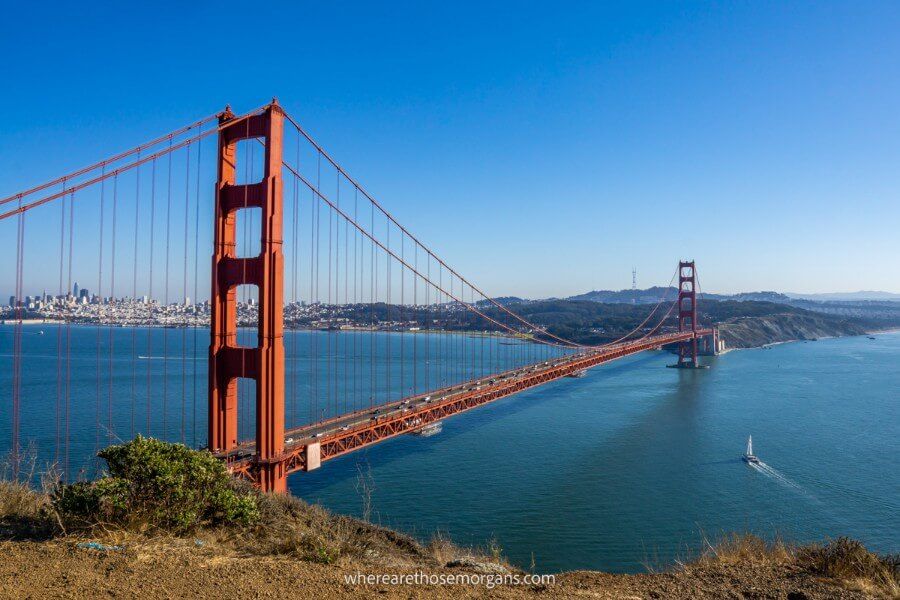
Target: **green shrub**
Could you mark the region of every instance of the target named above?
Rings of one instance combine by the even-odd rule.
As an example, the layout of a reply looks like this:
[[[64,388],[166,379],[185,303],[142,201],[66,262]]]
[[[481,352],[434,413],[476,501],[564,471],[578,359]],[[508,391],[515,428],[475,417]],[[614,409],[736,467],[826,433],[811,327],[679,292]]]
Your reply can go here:
[[[107,462],[109,475],[98,480],[57,486],[52,495],[52,504],[64,520],[74,525],[113,524],[133,529],[155,528],[184,533],[200,525],[249,524],[259,520],[257,493],[247,489],[239,490],[223,463],[205,451],[194,451],[181,444],[173,444],[139,436],[127,443],[108,447],[97,454]]]

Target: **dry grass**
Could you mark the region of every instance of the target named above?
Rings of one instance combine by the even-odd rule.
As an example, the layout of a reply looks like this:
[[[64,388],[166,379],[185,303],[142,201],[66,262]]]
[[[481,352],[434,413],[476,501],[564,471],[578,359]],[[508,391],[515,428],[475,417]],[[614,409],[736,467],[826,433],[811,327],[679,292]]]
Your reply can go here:
[[[799,549],[797,553],[798,563],[811,573],[843,582],[846,586],[872,594],[879,594],[892,598],[900,598],[900,559],[897,555],[881,557],[870,552],[859,542],[845,537],[841,537],[823,546],[814,545]]]
[[[46,495],[39,493],[22,483],[9,481],[0,481],[0,517],[5,520],[38,519],[47,505],[47,499]]]
[[[290,495],[266,495],[261,498],[260,508],[262,517],[259,524],[242,532],[235,539],[235,547],[254,554],[288,554],[304,560],[329,564],[361,561],[392,566],[421,566],[438,567],[464,557],[481,561],[505,564],[499,544],[492,540],[486,548],[464,548],[453,544],[447,536],[437,533],[425,547],[411,536],[361,520],[332,513],[319,505],[311,505]]]
[[[58,520],[50,507],[49,496],[45,491],[51,487],[56,480],[57,472],[53,469],[48,469],[40,477],[42,492],[35,489],[28,483],[35,480],[35,452],[27,449],[16,458],[7,456],[0,464],[0,538],[25,539],[44,539],[58,533]]]
[[[304,560],[329,564],[351,561],[364,561],[395,565],[429,562],[429,554],[416,540],[398,532],[345,516],[334,514],[318,505],[312,505],[289,495],[266,495],[261,497],[260,508],[262,517],[260,523],[239,533],[235,538],[235,547],[254,554],[288,554]]]
[[[512,568],[507,559],[503,556],[501,547],[496,539],[492,537],[484,547],[478,546],[460,546],[452,542],[448,535],[439,531],[432,535],[424,551],[439,565],[446,566],[450,563],[461,561],[496,564],[508,568]]]
[[[427,551],[438,564],[445,565],[450,562],[461,558],[467,555],[466,551],[453,543],[447,535],[439,531],[433,534],[426,547]]]
[[[795,556],[795,548],[785,543],[779,538],[771,542],[767,542],[757,536],[747,533],[730,533],[713,542],[705,537],[703,541],[705,548],[698,558],[692,562],[697,565],[704,566],[719,564],[735,565],[733,564],[764,566],[782,565],[793,561]]]
[[[812,575],[833,580],[847,588],[864,592],[875,597],[900,599],[900,556],[896,555],[882,557],[868,551],[860,542],[843,537],[822,545],[795,546],[784,543],[780,538],[768,543],[751,533],[726,535],[713,543],[704,539],[705,550],[694,560],[680,564],[684,570],[690,572],[692,568],[715,567],[720,565],[795,568]]]

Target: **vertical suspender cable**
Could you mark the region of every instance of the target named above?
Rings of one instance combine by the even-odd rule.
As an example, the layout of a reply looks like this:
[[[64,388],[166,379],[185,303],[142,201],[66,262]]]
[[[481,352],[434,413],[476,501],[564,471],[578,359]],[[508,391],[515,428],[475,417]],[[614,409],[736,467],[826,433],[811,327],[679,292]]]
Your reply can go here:
[[[405,329],[404,315],[405,291],[404,242],[404,236],[401,229],[400,244],[400,254],[401,258],[400,269],[400,301],[398,309],[399,316],[398,320],[400,324],[399,331],[400,350],[399,357],[400,367],[399,382],[400,392],[398,396],[400,398],[405,397],[405,372],[404,365]]]
[[[147,309],[147,319],[149,324],[153,318],[153,265],[155,221],[156,157],[151,164],[151,186],[150,209],[150,221],[149,264],[149,275]],[[151,376],[152,356],[152,327],[147,327],[147,334],[146,403],[146,426],[147,436],[151,435],[151,418],[152,404],[151,400],[152,380]]]
[[[353,233],[353,314],[357,315],[357,309],[359,306],[359,288],[357,285],[361,279],[361,275],[358,275],[359,243],[359,231],[354,228]],[[353,410],[359,410],[359,377],[358,368],[359,357],[357,353],[359,337],[359,333],[355,331],[353,333]],[[359,222],[359,190],[355,185],[353,188],[353,220]]]
[[[169,301],[169,286],[171,223],[172,159],[172,151],[167,154],[167,183],[166,202],[165,265],[164,296],[161,318],[168,321]],[[168,390],[168,323],[163,321],[163,351],[162,355],[163,369],[162,414],[162,432],[161,439],[168,440],[167,418]],[[168,143],[171,150],[172,141]]]
[[[61,321],[57,325],[57,379],[56,402],[56,437],[54,462],[59,465],[62,443],[62,407],[63,403],[62,358],[62,335],[63,327]],[[66,226],[66,199],[64,195],[61,202],[60,231],[60,251],[58,296],[54,303],[63,301],[63,284]],[[65,190],[65,179],[62,185]]]
[[[293,208],[292,219],[292,309],[294,316],[293,325],[290,332],[291,336],[291,385],[290,426],[296,426],[297,381],[298,377],[297,368],[297,348],[298,334],[296,321],[298,296],[298,276],[299,272],[298,255],[299,242],[298,237],[298,230],[300,218],[299,212],[300,208],[299,201],[299,182],[295,175],[293,181],[293,193],[292,204]],[[300,165],[300,140],[298,135],[297,141],[296,168],[299,173]]]
[[[413,394],[418,394],[418,351],[417,353],[418,337],[417,332],[413,332],[413,384],[412,386]],[[418,280],[415,274],[413,276],[413,307],[414,327],[420,328],[418,300]],[[414,264],[415,270],[418,274],[418,245],[414,244],[413,248],[414,252]]]
[[[344,291],[344,308],[346,314],[350,314],[349,307],[349,236],[349,223],[345,218],[344,223]],[[349,333],[342,335],[344,348],[343,368],[344,372],[344,413],[348,408],[352,403],[349,398],[349,340],[346,335],[353,335],[348,330]]]
[[[319,293],[320,267],[321,223],[321,212],[322,204],[318,196],[314,192],[313,199],[316,214],[315,217],[315,227],[314,231],[315,235],[315,250],[314,254],[315,268],[315,288],[316,308],[320,315],[322,311]],[[314,343],[313,364],[313,379],[315,419],[317,423],[321,417],[318,407],[319,395],[319,373],[318,354],[319,338],[317,330],[313,336]],[[321,189],[321,155],[319,153],[317,163],[317,173],[316,190]]]
[[[12,398],[11,431],[11,448],[12,476],[14,481],[18,481],[20,465],[22,458],[20,454],[20,399],[22,348],[22,313],[24,245],[24,213],[19,213],[17,221],[16,271],[15,278],[15,324],[13,348]],[[21,207],[21,197],[18,203]]]
[[[342,363],[340,356],[342,341],[344,336],[336,332],[334,360],[335,364],[334,368],[335,390],[336,408],[335,415],[346,413],[345,401],[346,403],[346,395],[341,397],[339,388],[339,367]],[[335,307],[334,315],[341,314],[337,307],[341,301],[339,288],[340,282],[340,241],[341,237],[340,232],[341,217],[336,213],[335,218]],[[340,172],[336,173],[337,184],[336,199],[340,209]],[[344,373],[344,381],[346,381],[346,373]]]
[[[102,404],[101,393],[102,395],[101,374],[101,343],[103,328],[98,321],[97,328],[96,351],[96,396],[95,419],[95,441],[94,450],[95,455],[99,450],[100,442],[101,408]],[[100,182],[100,208],[99,229],[98,272],[97,293],[102,299],[103,267],[104,228],[105,204],[105,179]],[[105,165],[102,169],[102,173],[105,173]]]
[[[313,315],[315,310],[317,310],[314,281],[315,274],[316,212],[316,207],[318,203],[318,199],[313,192],[310,197],[311,198],[310,229],[310,290],[309,294],[310,302],[310,315]],[[316,373],[315,352],[316,332],[311,319],[310,324],[311,329],[309,338],[310,342],[310,357],[311,391],[310,414],[309,421],[311,424],[316,422],[316,392],[315,381]]]
[[[64,413],[64,465],[63,469],[64,479],[68,480],[69,470],[70,428],[71,370],[71,318],[67,316],[66,321],[66,371]],[[72,290],[72,263],[74,231],[74,202],[75,196],[74,192],[70,195],[69,210],[69,237],[67,290]]]
[[[391,222],[385,219],[385,225],[387,229],[387,250],[384,254],[384,264],[385,276],[387,279],[387,308],[388,332],[385,338],[385,347],[387,350],[387,377],[384,383],[384,401],[389,402],[391,398],[391,384],[393,381],[393,372],[391,369],[391,357],[392,345],[391,333],[393,322],[391,318]]]
[[[195,197],[194,265],[193,304],[194,311],[193,350],[193,370],[192,411],[192,445],[197,448],[197,389],[198,385],[197,378],[198,356],[198,328],[196,316],[196,307],[199,301],[198,292],[199,240],[199,227],[201,172],[201,153],[202,145],[201,140],[202,126],[198,128],[197,149],[197,167]]]
[[[425,359],[424,382],[426,392],[431,389],[429,385],[430,379],[430,347],[432,342],[433,318],[432,307],[430,301],[430,287],[429,283],[431,278],[431,257],[426,253],[426,268],[428,281],[424,282],[424,289],[425,297],[424,301],[425,311],[425,318],[424,325],[428,336],[424,338],[425,350]]]
[[[376,390],[375,361],[375,346],[376,342],[375,329],[375,306],[377,294],[377,266],[376,253],[374,239],[374,205],[370,204],[370,228],[373,234],[371,242],[370,257],[370,339],[369,347],[370,363],[369,409],[374,405],[374,397]]]
[[[332,229],[334,212],[329,206],[328,211],[328,236],[327,241],[328,247],[327,258],[328,262],[327,273],[327,290],[326,299],[328,312],[333,311],[332,298],[332,290],[331,286],[332,280]],[[327,391],[326,400],[326,405],[328,412],[328,416],[332,416],[333,405],[332,390],[332,336],[329,330],[326,335],[326,387]]]
[[[115,428],[112,409],[113,401],[114,373],[114,328],[111,318],[108,330],[108,361],[109,383],[107,403],[107,443],[111,443],[115,438]],[[109,306],[114,308],[116,304],[115,287],[116,263],[116,244],[118,189],[118,173],[113,179],[112,219],[111,230],[111,257]]]
[[[185,156],[184,217],[183,240],[183,250],[182,309],[186,318],[189,304],[188,299],[188,262],[189,253],[188,249],[189,239],[190,176],[191,159],[190,152],[190,146],[187,146]],[[182,367],[181,380],[181,413],[180,436],[182,445],[186,443],[186,404],[187,382],[187,327],[182,325],[181,332]]]
[[[135,205],[135,221],[133,235],[134,242],[133,261],[133,272],[132,301],[136,313],[137,293],[137,274],[139,241],[140,181],[141,166],[138,166],[136,172]],[[131,332],[132,368],[131,397],[131,437],[135,437],[136,429],[136,374],[137,370],[136,361],[136,340],[137,322],[132,324]],[[137,157],[140,159],[140,152]]]

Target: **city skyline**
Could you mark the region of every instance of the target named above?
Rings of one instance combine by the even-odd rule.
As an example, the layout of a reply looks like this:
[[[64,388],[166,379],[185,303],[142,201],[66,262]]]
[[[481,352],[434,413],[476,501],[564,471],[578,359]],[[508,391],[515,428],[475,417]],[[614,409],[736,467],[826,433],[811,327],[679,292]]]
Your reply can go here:
[[[151,302],[163,306],[188,306],[209,304],[208,294],[193,298],[188,295],[165,299],[158,294],[152,297],[146,294],[131,295],[127,293],[120,293],[113,296],[108,294],[100,295],[74,282],[74,286],[79,291],[56,293],[44,289],[40,293],[24,290],[19,301],[24,308],[30,301],[67,299],[80,304],[104,304],[114,301],[135,301],[143,303]],[[792,291],[764,290],[749,290],[732,294],[722,294],[714,290],[709,290],[705,293],[714,296],[740,296],[744,294],[771,293],[780,294],[793,298],[801,298],[840,301],[844,299],[884,301],[900,301],[900,294],[878,290],[856,290],[844,292],[806,293]],[[321,298],[314,300],[302,297],[291,298],[286,295],[284,300],[286,305],[295,304],[303,306],[311,304],[332,305],[336,306],[369,302],[368,298],[350,299],[346,302],[338,300],[327,302]],[[419,306],[442,304],[451,304],[456,301],[432,299],[428,302],[421,301],[415,302],[410,298],[404,298],[402,303],[396,298],[392,305]],[[665,286],[634,286],[626,288],[585,290],[585,293],[600,292],[652,291]],[[247,286],[246,293],[238,294],[237,303],[253,305],[257,300],[255,289],[251,286]],[[493,298],[519,298],[525,301],[540,301],[558,299],[578,298],[579,294],[565,297],[552,296],[544,297],[535,297],[497,296]],[[7,303],[0,308],[14,307],[15,294],[9,294]],[[382,297],[378,302],[387,302]],[[672,286],[668,287],[673,290],[678,288]]]

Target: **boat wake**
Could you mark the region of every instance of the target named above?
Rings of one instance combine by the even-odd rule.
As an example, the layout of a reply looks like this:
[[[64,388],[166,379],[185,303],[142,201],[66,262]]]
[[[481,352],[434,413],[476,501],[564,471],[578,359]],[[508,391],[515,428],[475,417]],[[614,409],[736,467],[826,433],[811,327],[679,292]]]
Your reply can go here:
[[[801,486],[782,474],[772,467],[761,461],[754,463],[748,463],[752,468],[784,485],[798,490],[802,490]]]

